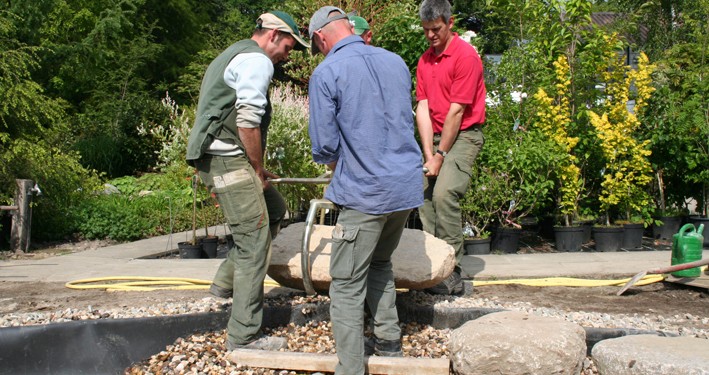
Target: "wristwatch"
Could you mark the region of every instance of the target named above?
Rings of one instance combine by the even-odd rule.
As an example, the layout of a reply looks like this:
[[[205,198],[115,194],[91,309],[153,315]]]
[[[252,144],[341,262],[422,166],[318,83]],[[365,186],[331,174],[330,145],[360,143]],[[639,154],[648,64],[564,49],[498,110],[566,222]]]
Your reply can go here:
[[[436,153],[439,154],[445,158],[448,152],[443,151],[439,149],[438,150],[437,148]]]

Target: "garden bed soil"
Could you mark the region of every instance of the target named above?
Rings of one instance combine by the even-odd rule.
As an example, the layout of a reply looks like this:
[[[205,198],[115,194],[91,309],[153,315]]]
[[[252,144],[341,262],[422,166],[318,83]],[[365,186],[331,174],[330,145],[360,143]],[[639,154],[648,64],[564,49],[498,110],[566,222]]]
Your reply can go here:
[[[537,287],[517,285],[491,285],[474,288],[474,297],[492,299],[502,302],[527,302],[533,306],[559,309],[565,311],[576,311],[631,314],[655,314],[665,316],[688,313],[697,316],[709,316],[709,290],[684,286],[665,282],[632,288],[621,296],[617,296],[618,287],[575,288],[571,287]],[[112,309],[195,301],[208,297],[206,290],[187,290],[179,291],[169,290],[145,292],[108,292],[101,290],[77,290],[66,288],[62,283],[26,282],[5,281],[0,283],[0,314],[61,311],[68,309]]]
[[[502,302],[527,302],[533,306],[552,308],[568,311],[577,311],[634,314],[654,314],[666,316],[687,313],[697,316],[709,316],[709,290],[665,282],[643,286],[634,286],[622,295],[617,297],[618,287],[595,287],[591,288],[571,287],[537,287],[518,285],[494,285],[475,287],[473,297],[492,299]],[[117,308],[156,305],[163,303],[187,302],[200,300],[208,296],[207,290],[166,290],[146,292],[108,292],[97,289],[77,290],[68,288],[62,283],[4,281],[0,283],[0,314],[39,312],[48,312],[72,308],[113,309]],[[69,245],[58,244],[34,251],[27,255],[15,255],[3,253],[5,257],[37,259],[95,248],[108,244],[101,241],[86,241]],[[539,239],[527,237],[519,253],[546,252],[553,251],[549,243]],[[276,288],[271,294],[282,292],[284,288]],[[600,278],[600,276],[588,275],[587,278]],[[617,275],[618,279],[630,275]]]

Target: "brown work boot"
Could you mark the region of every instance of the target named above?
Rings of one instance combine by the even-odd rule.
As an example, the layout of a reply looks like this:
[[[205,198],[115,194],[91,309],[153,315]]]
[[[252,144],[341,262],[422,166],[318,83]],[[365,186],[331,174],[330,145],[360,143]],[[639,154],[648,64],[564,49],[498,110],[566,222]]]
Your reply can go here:
[[[371,356],[372,355],[390,357],[403,357],[403,353],[401,348],[401,344],[400,340],[380,340],[374,336],[372,337],[365,338],[365,355]]]
[[[215,284],[211,284],[210,286],[209,293],[215,296],[222,298],[232,298],[233,296],[233,291],[234,290],[221,287]]]
[[[444,295],[448,295],[461,296],[466,295],[471,293],[466,293],[467,289],[465,283],[462,279],[459,271],[453,271],[447,278],[437,285],[430,288],[423,290],[431,294]]]

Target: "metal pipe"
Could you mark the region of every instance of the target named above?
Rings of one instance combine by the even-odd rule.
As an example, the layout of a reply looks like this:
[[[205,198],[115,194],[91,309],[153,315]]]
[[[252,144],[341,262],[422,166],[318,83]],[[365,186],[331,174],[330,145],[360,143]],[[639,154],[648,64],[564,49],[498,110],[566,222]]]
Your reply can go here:
[[[320,177],[316,178],[283,178],[271,179],[267,180],[271,183],[276,184],[282,183],[280,184],[329,184],[331,180],[330,178],[323,178]]]
[[[315,295],[316,293],[312,282],[311,273],[310,251],[309,250],[311,236],[314,222],[316,218],[318,211],[322,209],[336,209],[335,204],[326,199],[314,199],[310,201],[310,207],[306,218],[305,227],[302,240],[301,263],[301,270],[304,288],[307,295]]]

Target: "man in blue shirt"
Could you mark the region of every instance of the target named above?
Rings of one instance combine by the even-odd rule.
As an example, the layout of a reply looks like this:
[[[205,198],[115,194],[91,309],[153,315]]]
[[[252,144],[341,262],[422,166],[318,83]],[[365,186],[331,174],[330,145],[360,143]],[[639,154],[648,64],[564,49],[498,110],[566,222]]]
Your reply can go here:
[[[331,307],[330,311],[339,362],[336,368],[336,374],[364,374],[364,339],[363,334],[365,297],[374,321],[374,338],[368,343],[378,355],[401,356],[400,331],[395,303],[396,297],[391,256],[398,244],[410,211],[423,203],[422,155],[414,137],[414,126],[411,105],[411,78],[407,67],[399,56],[383,49],[365,45],[364,41],[354,34],[345,12],[336,7],[328,6],[319,9],[310,20],[309,31],[313,55],[321,51],[327,58],[315,69],[309,83],[310,111],[309,133],[312,141],[312,153],[315,161],[329,166],[333,171],[332,180],[324,195],[341,209],[333,232],[330,271],[332,282],[330,288]]]

